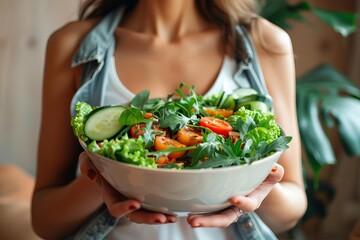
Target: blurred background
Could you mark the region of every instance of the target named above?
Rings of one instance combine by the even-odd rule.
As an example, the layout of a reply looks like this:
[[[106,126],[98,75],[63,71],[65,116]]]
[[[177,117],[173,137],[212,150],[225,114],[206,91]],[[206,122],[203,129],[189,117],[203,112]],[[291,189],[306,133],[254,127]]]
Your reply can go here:
[[[52,32],[68,22],[77,18],[80,0],[0,0],[0,163],[12,163],[20,166],[32,175],[36,175],[36,153],[40,120],[42,81],[45,48],[47,39]],[[333,145],[337,160],[336,164],[327,166],[322,169],[320,176],[325,185],[329,184],[330,192],[317,192],[316,198],[322,213],[313,215],[301,224],[301,231],[294,234],[305,239],[348,239],[348,235],[355,223],[360,217],[360,158],[348,156],[337,142],[337,136],[333,136]],[[345,38],[340,35],[315,16],[309,13],[303,13],[311,24],[291,22],[292,27],[287,30],[293,41],[295,56],[297,76],[302,76],[321,64],[329,64],[360,87],[360,32],[358,31]],[[360,0],[329,1],[325,0],[312,0],[308,2],[314,6],[340,11],[360,13]],[[294,3],[298,1],[287,1]]]

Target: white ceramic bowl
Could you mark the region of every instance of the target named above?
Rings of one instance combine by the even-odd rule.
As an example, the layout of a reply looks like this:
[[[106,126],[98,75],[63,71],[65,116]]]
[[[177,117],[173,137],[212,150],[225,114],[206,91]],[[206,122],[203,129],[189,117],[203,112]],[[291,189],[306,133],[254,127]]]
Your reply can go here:
[[[130,198],[135,198],[142,202],[145,209],[178,215],[190,213],[200,213],[216,211],[226,208],[230,206],[228,199],[233,196],[240,195],[246,195],[256,188],[266,177],[272,169],[273,165],[281,156],[282,152],[277,152],[263,159],[256,161],[249,165],[245,165],[222,168],[190,170],[168,169],[152,169],[115,161],[92,152],[88,151],[85,144],[80,141],[83,147],[87,152],[89,157],[102,176],[116,189],[124,195]]]

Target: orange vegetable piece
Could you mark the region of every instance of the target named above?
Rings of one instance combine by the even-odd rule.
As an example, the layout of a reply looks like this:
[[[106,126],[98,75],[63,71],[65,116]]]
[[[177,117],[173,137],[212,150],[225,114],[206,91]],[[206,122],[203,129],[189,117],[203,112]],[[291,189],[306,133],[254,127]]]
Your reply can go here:
[[[157,151],[161,150],[168,149],[171,147],[176,148],[184,148],[187,146],[181,143],[176,140],[162,136],[157,136],[155,137],[154,146]],[[186,152],[187,151],[175,151],[177,152],[173,152],[168,155],[169,158],[179,158],[183,156]]]
[[[203,110],[205,111],[205,112],[211,116],[221,115],[225,117],[226,118],[231,117],[229,116],[233,115],[234,111],[231,109],[215,109],[207,108]]]
[[[187,146],[193,146],[203,142],[203,137],[200,131],[192,127],[184,127],[183,129],[179,130],[178,131],[176,135],[176,139],[181,143]]]

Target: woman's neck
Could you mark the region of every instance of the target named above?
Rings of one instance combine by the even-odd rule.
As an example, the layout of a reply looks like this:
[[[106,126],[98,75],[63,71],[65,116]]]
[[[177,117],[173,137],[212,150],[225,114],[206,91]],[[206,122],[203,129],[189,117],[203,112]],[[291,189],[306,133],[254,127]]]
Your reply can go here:
[[[130,30],[151,35],[160,40],[167,41],[175,41],[185,35],[198,32],[209,29],[212,25],[204,20],[197,8],[194,0],[139,0],[138,4],[123,23],[123,26]]]

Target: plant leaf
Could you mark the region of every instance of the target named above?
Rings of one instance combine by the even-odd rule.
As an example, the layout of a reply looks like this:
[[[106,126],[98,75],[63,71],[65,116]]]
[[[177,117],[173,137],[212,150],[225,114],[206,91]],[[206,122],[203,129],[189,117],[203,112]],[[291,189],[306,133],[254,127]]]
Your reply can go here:
[[[129,109],[125,109],[120,116],[119,121],[120,124],[125,125],[135,125],[139,123],[144,123],[151,120],[144,118],[143,113],[142,111],[136,108],[127,108]]]
[[[264,152],[262,152],[262,156],[263,156],[271,152],[282,151],[288,149],[288,144],[292,139],[292,137],[290,136],[281,136],[269,144],[265,146]]]
[[[156,111],[165,105],[165,101],[163,99],[159,98],[153,98],[155,99],[150,99],[143,105],[141,109],[146,112],[154,112]]]
[[[239,157],[229,156],[218,153],[213,157],[209,158],[205,161],[198,165],[194,166],[194,169],[199,168],[212,168],[227,167],[235,165],[240,165],[241,160]]]
[[[312,13],[316,16],[322,21],[327,24],[344,37],[346,37],[350,34],[356,31],[357,27],[357,17],[356,13],[345,12],[329,10],[320,8],[314,7],[309,3],[305,1],[302,1],[295,4],[291,4],[286,0],[266,0],[259,14],[271,22],[286,30],[287,29],[292,28],[288,21],[293,20],[300,22],[310,23],[302,14],[304,11]]]
[[[325,127],[330,127],[337,126],[347,154],[356,155],[360,155],[360,146],[359,137],[360,121],[357,119],[360,114],[360,90],[346,77],[328,65],[320,65],[297,80],[297,87],[296,91],[297,99],[297,108],[300,134],[307,158],[315,173],[318,173],[322,166],[336,163],[336,158],[331,143],[325,132]]]
[[[330,141],[324,131],[319,118],[319,113],[318,104],[319,98],[316,93],[312,92],[307,92],[305,97],[300,95],[305,93],[301,92],[298,97],[298,116],[300,133],[304,147],[306,148],[309,155],[312,155],[312,158],[316,160],[321,166],[332,164],[336,162],[334,153]]]
[[[360,101],[357,99],[349,97],[326,97],[323,102],[323,107],[322,111],[326,112],[327,115],[331,115],[333,117],[339,133],[341,141],[345,150],[349,155],[356,156],[360,156],[360,120],[358,116],[360,116]]]
[[[142,136],[144,142],[145,148],[149,149],[149,148],[153,146],[155,138],[155,135],[153,133],[153,128],[152,130],[153,125],[153,121],[148,121],[144,130],[144,134]]]
[[[196,150],[192,155],[192,165],[196,166],[197,165],[199,160],[204,159],[206,158],[204,157],[211,157],[220,149],[219,147],[221,143],[221,139],[216,134],[212,133],[208,134],[204,133],[203,138],[204,136],[204,142],[197,145]]]
[[[356,31],[357,25],[357,15],[352,13],[343,12],[327,10],[319,8],[312,8],[312,13],[318,17],[324,22],[334,29],[336,32],[340,33],[343,37],[347,37],[350,34]]]
[[[130,105],[136,108],[142,109],[142,108],[149,99],[150,93],[150,91],[146,89],[147,90],[144,90],[139,93],[131,100]]]
[[[168,126],[171,130],[180,129],[184,128],[188,123],[191,119],[181,114],[176,115],[174,114],[168,114],[170,115],[165,115],[160,118],[160,127],[164,128],[168,128]]]
[[[262,7],[260,15],[268,20],[273,23],[284,29],[288,29],[292,27],[288,22],[288,20],[292,20],[305,22],[306,20],[301,13],[301,11],[308,11],[311,9],[311,5],[304,1],[300,2],[296,4],[290,4],[285,0],[266,0],[264,6]]]

